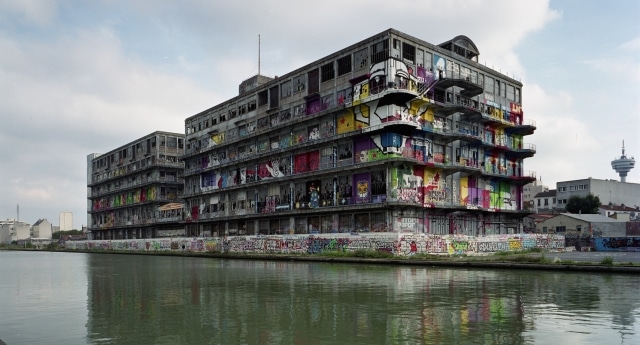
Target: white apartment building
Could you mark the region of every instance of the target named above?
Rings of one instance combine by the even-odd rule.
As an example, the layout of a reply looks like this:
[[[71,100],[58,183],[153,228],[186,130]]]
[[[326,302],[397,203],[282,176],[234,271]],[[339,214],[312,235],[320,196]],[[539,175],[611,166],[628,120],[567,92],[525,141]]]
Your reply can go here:
[[[533,182],[528,184],[524,186],[523,191],[523,204],[526,208],[528,204],[530,209],[536,209],[536,205],[534,205],[534,199],[538,193],[550,191],[548,187],[542,184],[542,181],[539,179]]]
[[[60,212],[59,217],[59,223],[60,231],[68,231],[73,230],[73,216],[72,212],[66,211],[62,212]]]
[[[575,196],[584,197],[590,194],[597,196],[603,205],[622,205],[631,207],[640,206],[640,184],[636,183],[621,182],[616,180],[603,180],[590,178],[584,179],[574,180],[559,182],[556,185],[556,195],[558,207],[564,209],[570,197]]]

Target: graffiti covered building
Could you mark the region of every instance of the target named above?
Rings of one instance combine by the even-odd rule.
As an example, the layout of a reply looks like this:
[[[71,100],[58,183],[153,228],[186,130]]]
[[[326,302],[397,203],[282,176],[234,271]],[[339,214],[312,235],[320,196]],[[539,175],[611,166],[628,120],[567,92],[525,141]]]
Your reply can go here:
[[[182,177],[185,164],[180,160],[184,151],[184,134],[164,132],[154,132],[135,141],[103,154],[91,154],[87,156],[88,228],[92,239],[118,239],[151,238],[176,235],[184,235],[184,228],[182,224],[182,215],[183,205],[178,199],[183,187]]]
[[[522,139],[536,130],[534,124],[523,119],[521,83],[478,63],[479,50],[469,38],[461,35],[437,46],[394,30],[390,29],[277,78],[257,76],[242,83],[238,96],[186,119],[185,184],[186,232],[188,236],[203,236],[380,232],[482,235],[520,232],[523,215],[522,187],[535,179],[534,174],[524,170],[524,160],[535,153],[535,147]]]

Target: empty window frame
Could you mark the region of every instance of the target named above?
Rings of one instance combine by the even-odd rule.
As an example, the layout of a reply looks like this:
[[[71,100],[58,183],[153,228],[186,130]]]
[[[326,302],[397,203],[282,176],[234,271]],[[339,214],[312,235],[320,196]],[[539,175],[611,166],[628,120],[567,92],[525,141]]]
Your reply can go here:
[[[415,46],[405,42],[403,42],[402,45],[402,58],[405,60],[412,61],[410,62],[415,63],[416,59],[416,48]]]
[[[433,69],[432,68],[432,63],[433,63],[432,59],[432,55],[430,52],[426,51],[424,57],[424,64],[425,68]]]
[[[338,76],[344,75],[351,72],[352,68],[352,66],[351,55],[347,55],[337,60],[338,68]]]
[[[280,90],[281,94],[281,98],[285,98],[291,96],[292,92],[292,81],[290,80],[282,83],[281,84]]]
[[[515,87],[512,85],[507,85],[507,93],[506,95],[508,100],[513,101],[515,101]]]
[[[494,93],[494,79],[488,76],[487,75],[484,79],[485,83],[484,86],[485,92],[492,93]]]
[[[308,95],[319,92],[319,69],[316,68],[316,69],[309,71],[307,75],[308,79]]]
[[[260,107],[268,104],[268,90],[264,90],[258,93],[258,107]]]
[[[275,108],[279,106],[279,88],[278,86],[274,86],[269,89],[269,107],[271,108]]]
[[[306,88],[306,76],[303,74],[293,79],[293,93],[303,92]]]
[[[369,49],[365,48],[356,52],[354,55],[354,64],[355,70],[359,70],[361,69],[368,68],[369,67],[368,54],[368,50]]]
[[[371,45],[371,63],[374,64],[380,62],[386,61],[389,57],[389,41],[390,40],[386,39],[382,41],[375,44]]]
[[[326,64],[322,65],[321,70],[321,82],[326,82],[335,78],[335,74],[334,65],[333,61]]]

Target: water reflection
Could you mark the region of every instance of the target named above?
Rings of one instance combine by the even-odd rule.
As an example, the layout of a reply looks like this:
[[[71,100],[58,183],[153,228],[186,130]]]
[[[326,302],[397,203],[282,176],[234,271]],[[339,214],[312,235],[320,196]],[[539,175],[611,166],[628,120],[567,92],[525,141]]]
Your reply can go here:
[[[135,344],[142,343],[167,344],[442,344],[460,343],[481,344],[503,344],[544,343],[564,341],[598,344],[611,342],[632,344],[638,341],[637,321],[640,299],[635,292],[640,281],[637,276],[547,272],[539,271],[479,270],[317,263],[225,260],[194,258],[90,254],[87,263],[89,308],[88,338],[91,343]]]

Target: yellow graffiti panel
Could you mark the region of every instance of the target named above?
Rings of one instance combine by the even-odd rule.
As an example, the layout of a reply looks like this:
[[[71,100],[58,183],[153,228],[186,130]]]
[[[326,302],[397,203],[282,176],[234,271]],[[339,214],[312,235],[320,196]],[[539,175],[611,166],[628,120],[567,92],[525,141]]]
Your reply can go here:
[[[338,134],[346,133],[355,130],[355,123],[353,109],[347,109],[343,114],[338,117],[336,130]]]
[[[369,84],[365,83],[366,84],[362,84],[361,88],[360,99],[363,99],[369,97]]]
[[[467,204],[469,195],[468,188],[468,177],[463,177],[461,178],[460,179],[460,198],[463,202],[463,204]]]
[[[213,134],[211,137],[211,139],[214,143],[219,145],[225,141],[225,133],[223,132],[221,133]]]
[[[433,107],[428,107],[424,113],[422,114],[422,118],[424,122],[428,122],[430,123],[434,122],[434,111]]]
[[[424,98],[419,98],[411,101],[409,107],[409,114],[414,115],[419,115],[419,112],[422,107],[427,103],[428,103],[428,99]]]
[[[360,104],[357,110],[355,117],[356,128],[358,129],[365,128],[370,126],[370,107],[364,104]]]

